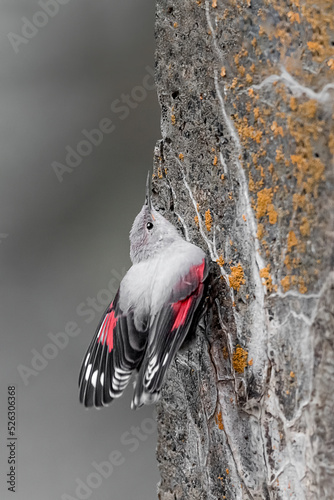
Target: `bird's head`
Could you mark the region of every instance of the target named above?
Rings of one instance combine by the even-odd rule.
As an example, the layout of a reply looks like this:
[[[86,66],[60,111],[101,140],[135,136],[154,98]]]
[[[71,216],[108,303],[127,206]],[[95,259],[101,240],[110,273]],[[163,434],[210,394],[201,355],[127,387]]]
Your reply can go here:
[[[145,202],[141,210],[135,219],[130,232],[130,256],[133,263],[138,263],[156,255],[160,251],[166,248],[177,239],[181,238],[175,227],[164,218],[160,213],[156,211],[152,205],[150,193],[150,174],[148,174],[146,189],[146,193]]]

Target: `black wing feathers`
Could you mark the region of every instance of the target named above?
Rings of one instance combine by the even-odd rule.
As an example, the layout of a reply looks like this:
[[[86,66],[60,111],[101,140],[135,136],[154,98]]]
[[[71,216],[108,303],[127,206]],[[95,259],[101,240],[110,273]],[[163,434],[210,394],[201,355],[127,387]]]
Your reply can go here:
[[[172,300],[163,307],[154,317],[150,326],[148,343],[138,377],[132,404],[134,408],[157,400],[167,371],[176,353],[181,346],[187,335],[194,324],[194,320],[198,321],[205,287],[204,283],[208,274],[208,267],[204,258],[202,264],[198,266],[192,266],[189,272],[173,290],[172,295]]]
[[[93,406],[100,407],[108,404],[115,398],[120,397],[130,379],[133,370],[138,367],[142,358],[147,338],[147,332],[139,332],[135,329],[132,310],[124,316],[118,305],[119,291],[112,304],[108,306],[100,322],[83,361],[79,377],[79,399],[87,407]]]

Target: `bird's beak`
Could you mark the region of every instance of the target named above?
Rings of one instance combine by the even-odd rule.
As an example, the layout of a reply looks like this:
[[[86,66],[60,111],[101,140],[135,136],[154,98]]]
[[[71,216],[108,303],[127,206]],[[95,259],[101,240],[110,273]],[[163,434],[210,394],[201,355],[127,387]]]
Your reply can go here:
[[[148,206],[150,211],[152,211],[151,194],[151,181],[150,183],[151,177],[150,172],[148,172],[146,186],[146,190],[145,205],[147,205]]]
[[[151,175],[149,171],[148,173],[146,186],[146,190],[145,205],[149,206],[148,207],[150,212],[153,219],[154,221],[155,219],[155,218],[152,212],[152,208],[151,195]]]

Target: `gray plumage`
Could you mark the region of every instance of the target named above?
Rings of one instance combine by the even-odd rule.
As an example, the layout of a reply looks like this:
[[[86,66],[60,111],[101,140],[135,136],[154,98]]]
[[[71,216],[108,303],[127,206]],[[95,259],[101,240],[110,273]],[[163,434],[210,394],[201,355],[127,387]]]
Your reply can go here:
[[[193,324],[199,313],[204,291],[204,285],[207,275],[207,259],[205,253],[198,247],[184,240],[173,225],[154,209],[151,203],[149,183],[148,181],[145,204],[135,219],[130,232],[130,256],[133,264],[121,282],[118,293],[102,319],[85,358],[79,378],[80,400],[87,406],[99,406],[107,404],[113,399],[120,396],[128,383],[133,369],[138,371],[132,407],[155,402],[158,398],[165,374],[174,356]]]

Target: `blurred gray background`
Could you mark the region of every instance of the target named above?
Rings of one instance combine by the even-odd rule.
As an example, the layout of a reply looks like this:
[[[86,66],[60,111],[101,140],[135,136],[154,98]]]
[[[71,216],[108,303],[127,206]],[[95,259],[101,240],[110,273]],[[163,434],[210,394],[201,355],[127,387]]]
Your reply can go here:
[[[111,111],[111,104],[143,83],[148,67],[154,68],[154,2],[147,0],[98,1],[72,0],[48,7],[50,14],[35,14],[43,10],[37,0],[0,0],[0,134],[1,156],[0,209],[0,252],[1,384],[0,407],[1,436],[0,447],[0,499],[43,500],[91,498],[98,500],[152,500],[156,498],[156,484],[159,479],[155,458],[156,433],[144,433],[128,443],[134,427],[143,425],[148,431],[154,407],[130,411],[132,387],[107,409],[86,411],[78,402],[77,378],[81,362],[102,313],[78,314],[77,308],[88,310],[88,297],[96,300],[97,308],[105,308],[101,302],[107,295],[102,293],[113,276],[123,274],[130,265],[128,235],[133,220],[143,203],[147,170],[151,168],[154,145],[159,136],[160,113],[155,90],[148,91],[146,98],[140,89],[135,91],[140,102],[127,113]],[[84,157],[79,165],[59,181],[52,166],[53,162],[65,164],[66,146],[75,149],[84,138],[82,131],[96,129],[103,118],[111,119],[116,129],[103,136],[103,141]],[[7,492],[7,386],[14,384],[17,389],[17,495]],[[67,346],[56,353],[51,350],[47,366],[26,378],[26,386],[18,371],[19,364],[32,369],[33,348],[40,354],[51,341],[48,334],[62,332],[69,321],[77,323],[81,333],[70,339]],[[111,475],[100,481],[92,464],[104,462],[115,449],[122,455],[122,464],[115,467]],[[90,491],[74,493],[80,479],[86,485],[88,476],[93,486]],[[44,26],[34,29],[23,18]],[[29,37],[22,41],[22,29]]]

